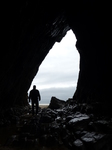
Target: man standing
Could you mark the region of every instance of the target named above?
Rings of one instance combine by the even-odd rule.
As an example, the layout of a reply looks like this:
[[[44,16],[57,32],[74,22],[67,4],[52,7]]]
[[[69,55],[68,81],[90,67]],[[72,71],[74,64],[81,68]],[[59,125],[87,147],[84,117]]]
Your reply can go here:
[[[39,90],[37,90],[35,85],[34,85],[32,90],[30,91],[29,98],[29,103],[31,99],[32,105],[32,115],[34,115],[34,104],[36,104],[36,115],[38,113],[39,103],[39,102],[41,99],[40,95]]]

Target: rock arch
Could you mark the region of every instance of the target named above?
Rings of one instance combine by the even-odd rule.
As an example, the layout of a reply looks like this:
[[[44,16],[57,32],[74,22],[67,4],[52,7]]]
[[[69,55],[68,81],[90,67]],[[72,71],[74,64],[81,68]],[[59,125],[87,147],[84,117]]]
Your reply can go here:
[[[2,40],[3,48],[1,52],[1,61],[0,66],[1,70],[0,77],[0,97],[1,109],[7,106],[20,105],[26,105],[26,101],[25,99],[27,91],[35,75],[38,71],[39,66],[44,59],[48,52],[56,41],[60,41],[69,29],[72,29],[77,38],[77,42],[76,46],[80,54],[80,70],[78,83],[77,87],[77,91],[74,95],[74,99],[76,99],[80,102],[83,100],[85,103],[89,98],[89,102],[94,101],[101,101],[107,104],[111,103],[111,93],[110,89],[111,83],[111,62],[112,62],[110,53],[111,51],[111,28],[112,24],[110,19],[111,17],[111,9],[109,9],[109,3],[107,2],[103,3],[102,1],[100,4],[96,1],[81,0],[73,2],[71,1],[67,4],[63,1],[56,1],[56,3],[49,1],[45,1],[29,2],[31,1],[19,2],[6,2],[3,6],[3,12],[4,14],[2,18],[3,29],[3,33]]]

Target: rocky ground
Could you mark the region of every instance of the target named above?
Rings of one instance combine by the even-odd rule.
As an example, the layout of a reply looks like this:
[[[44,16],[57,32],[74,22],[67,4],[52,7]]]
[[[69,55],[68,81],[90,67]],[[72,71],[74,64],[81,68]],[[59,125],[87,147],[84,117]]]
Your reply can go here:
[[[55,98],[53,98],[48,108],[40,109],[38,115],[32,116],[30,105],[24,108],[13,108],[9,110],[1,115],[0,128],[0,150],[17,150],[21,149],[44,150],[96,150],[112,150],[112,115],[105,115],[101,113],[100,109],[96,109],[98,104],[91,105],[87,104],[78,104],[71,100],[66,101],[68,102],[63,102]]]

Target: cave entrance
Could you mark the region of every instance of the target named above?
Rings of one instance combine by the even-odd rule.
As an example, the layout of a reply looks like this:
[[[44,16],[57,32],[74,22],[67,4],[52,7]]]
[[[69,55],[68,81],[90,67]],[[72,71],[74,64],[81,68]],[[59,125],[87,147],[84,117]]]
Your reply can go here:
[[[65,36],[61,41],[62,42],[58,43],[56,42],[51,50],[50,50],[48,54],[42,63],[37,74],[34,79],[29,90],[31,90],[34,84],[35,85],[36,85],[39,90],[41,95],[41,99],[40,104],[49,104],[51,97],[54,96],[60,99],[65,100],[72,97],[76,88],[77,84],[78,77],[79,71],[79,54],[75,46],[76,42],[76,39],[74,33],[73,34],[72,30],[69,30]]]

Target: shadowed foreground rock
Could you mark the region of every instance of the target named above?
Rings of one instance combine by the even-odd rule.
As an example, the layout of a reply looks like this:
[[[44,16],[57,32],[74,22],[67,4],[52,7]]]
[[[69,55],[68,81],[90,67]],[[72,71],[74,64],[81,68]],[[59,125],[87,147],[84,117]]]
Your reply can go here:
[[[66,101],[64,106],[62,108],[58,109],[52,109],[48,108],[40,109],[39,113],[37,116],[33,116],[30,114],[22,115],[18,116],[19,119],[15,121],[16,130],[15,134],[12,135],[8,137],[4,144],[6,148],[8,147],[13,149],[15,150],[16,148],[21,149],[21,148],[25,149],[26,148],[34,150],[36,149],[39,150],[43,148],[47,149],[46,150],[50,149],[59,150],[111,150],[112,148],[112,117],[105,116],[100,113],[94,114],[94,107],[83,103],[84,104],[78,104],[74,103],[71,106],[70,101]],[[2,145],[0,148],[2,149],[3,147]],[[26,113],[28,112],[25,109]],[[4,128],[4,126],[1,127]],[[59,99],[58,102],[59,104]]]

